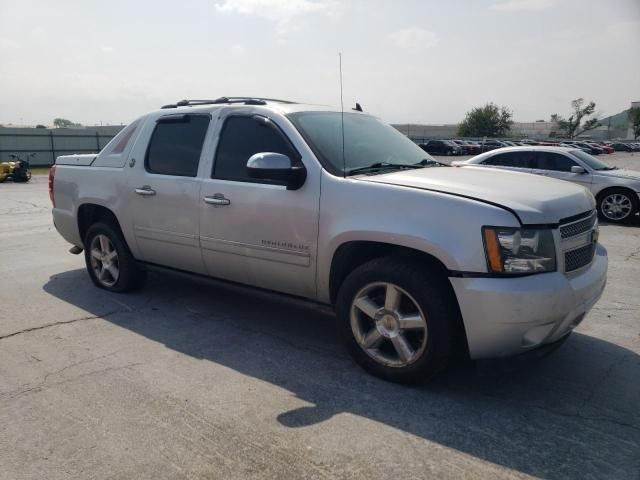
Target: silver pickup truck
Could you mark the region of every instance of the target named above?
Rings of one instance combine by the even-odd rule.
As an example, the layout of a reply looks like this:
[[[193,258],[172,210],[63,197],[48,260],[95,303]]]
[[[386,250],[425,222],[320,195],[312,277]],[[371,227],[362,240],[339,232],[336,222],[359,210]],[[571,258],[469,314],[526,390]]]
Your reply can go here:
[[[55,226],[77,254],[84,250],[88,274],[97,287],[118,293],[139,287],[149,266],[179,270],[267,289],[335,306],[338,328],[355,360],[369,371],[390,381],[407,382],[430,379],[459,352],[473,359],[504,357],[547,349],[565,339],[600,297],[606,283],[607,255],[599,240],[594,198],[583,186],[518,172],[448,167],[439,163],[396,130],[367,114],[277,100],[226,97],[210,101],[182,101],[145,115],[127,126],[97,155],[61,156],[51,170],[49,184]]]

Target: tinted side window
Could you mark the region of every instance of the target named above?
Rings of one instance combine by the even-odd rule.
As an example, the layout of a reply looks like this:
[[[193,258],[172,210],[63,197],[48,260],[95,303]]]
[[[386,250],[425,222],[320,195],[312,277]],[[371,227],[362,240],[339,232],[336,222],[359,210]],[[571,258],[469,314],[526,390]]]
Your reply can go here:
[[[537,169],[570,172],[572,166],[576,166],[577,164],[565,155],[551,152],[538,152],[537,156],[536,167]]]
[[[483,162],[484,164],[489,165],[523,168],[532,168],[533,152],[505,152],[493,156]]]
[[[147,171],[158,174],[193,177],[197,176],[197,171],[204,140],[210,119],[207,115],[185,115],[171,118],[166,117],[158,122],[152,135],[146,155],[145,164]]]
[[[239,116],[237,117],[229,117],[226,121],[222,130],[216,154],[212,178],[217,178],[231,180],[256,182],[256,179],[251,178],[247,175],[246,166],[247,162],[251,156],[257,153],[268,152],[286,154],[294,164],[298,156],[290,145],[284,135],[273,128],[251,117]],[[260,183],[278,183],[261,180]]]

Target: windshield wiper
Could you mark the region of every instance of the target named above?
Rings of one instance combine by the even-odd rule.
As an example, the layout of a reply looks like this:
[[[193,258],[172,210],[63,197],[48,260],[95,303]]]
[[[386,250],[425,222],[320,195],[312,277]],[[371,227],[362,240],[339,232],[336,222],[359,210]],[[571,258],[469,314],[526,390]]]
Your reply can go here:
[[[363,167],[354,168],[347,171],[347,175],[352,175],[360,173],[371,173],[383,170],[400,169],[414,169],[424,167],[420,164],[395,164],[384,162],[378,162],[371,165]]]
[[[432,159],[424,159],[414,165],[418,166],[427,167],[444,166],[446,167],[451,166],[444,163],[439,162]]]

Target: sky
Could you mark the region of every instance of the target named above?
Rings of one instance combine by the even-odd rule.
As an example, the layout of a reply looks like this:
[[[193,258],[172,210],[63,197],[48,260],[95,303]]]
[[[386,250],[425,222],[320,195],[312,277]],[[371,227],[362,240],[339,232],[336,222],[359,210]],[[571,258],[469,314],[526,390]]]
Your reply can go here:
[[[339,51],[342,55],[344,105],[348,108],[359,102],[365,110],[389,122],[439,124],[460,122],[469,109],[491,102],[511,108],[515,121],[548,120],[552,113],[568,114],[571,100],[580,97],[596,102],[598,112],[605,117],[627,108],[632,100],[640,100],[640,0],[180,0],[108,0],[0,0],[0,123],[51,125],[56,116],[85,124],[125,124],[147,112],[184,98],[216,98],[220,96],[260,96],[331,105],[340,105]]]

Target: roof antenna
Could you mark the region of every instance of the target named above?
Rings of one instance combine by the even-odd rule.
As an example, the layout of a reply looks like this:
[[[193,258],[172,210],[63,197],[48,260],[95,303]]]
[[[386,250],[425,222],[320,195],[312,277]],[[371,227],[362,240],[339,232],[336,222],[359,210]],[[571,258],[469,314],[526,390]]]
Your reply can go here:
[[[339,66],[340,88],[340,92],[341,114],[341,121],[342,143],[342,149],[343,171],[343,175],[346,179],[346,171],[345,148],[344,120],[343,90],[342,69],[342,55],[339,51]]]

